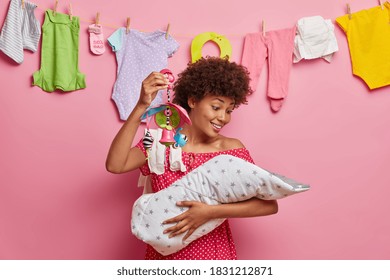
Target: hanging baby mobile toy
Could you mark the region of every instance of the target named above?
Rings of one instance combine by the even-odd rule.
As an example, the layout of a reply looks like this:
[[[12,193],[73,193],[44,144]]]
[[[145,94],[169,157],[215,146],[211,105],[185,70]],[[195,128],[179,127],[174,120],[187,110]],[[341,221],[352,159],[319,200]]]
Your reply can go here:
[[[143,139],[143,144],[146,150],[149,151],[153,144],[154,140],[149,130],[150,117],[153,117],[157,126],[162,129],[162,135],[159,142],[167,147],[171,146],[174,148],[183,147],[187,141],[187,137],[180,133],[184,124],[188,124],[191,125],[191,121],[185,109],[175,104],[171,103],[170,97],[172,86],[175,79],[172,73],[169,69],[164,69],[159,71],[166,76],[169,82],[167,89],[167,103],[160,104],[155,107],[149,107],[140,119],[147,119],[147,127],[145,135]]]

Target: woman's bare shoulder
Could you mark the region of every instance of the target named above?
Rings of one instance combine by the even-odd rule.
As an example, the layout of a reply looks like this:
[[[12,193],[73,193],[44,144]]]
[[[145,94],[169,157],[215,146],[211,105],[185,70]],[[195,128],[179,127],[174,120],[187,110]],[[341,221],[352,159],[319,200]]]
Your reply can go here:
[[[228,150],[241,148],[245,148],[245,147],[242,142],[238,139],[234,138],[224,137],[221,139],[223,150]]]

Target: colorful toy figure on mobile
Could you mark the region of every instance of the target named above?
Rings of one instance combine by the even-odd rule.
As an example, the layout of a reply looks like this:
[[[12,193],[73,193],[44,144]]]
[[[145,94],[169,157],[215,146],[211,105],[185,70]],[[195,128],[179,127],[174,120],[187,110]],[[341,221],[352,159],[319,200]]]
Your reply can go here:
[[[142,116],[141,119],[148,119],[147,124],[147,130],[143,140],[143,144],[146,150],[149,150],[152,146],[154,140],[149,130],[149,117],[153,116],[155,122],[158,127],[162,129],[162,136],[159,142],[167,147],[172,146],[173,148],[182,147],[186,144],[187,140],[186,136],[180,133],[183,125],[187,123],[187,124],[191,125],[191,121],[185,109],[175,104],[171,103],[170,98],[170,94],[172,87],[172,85],[175,79],[172,73],[169,69],[164,69],[159,71],[166,76],[169,82],[167,90],[167,103],[160,104],[155,107],[149,107],[146,111]]]

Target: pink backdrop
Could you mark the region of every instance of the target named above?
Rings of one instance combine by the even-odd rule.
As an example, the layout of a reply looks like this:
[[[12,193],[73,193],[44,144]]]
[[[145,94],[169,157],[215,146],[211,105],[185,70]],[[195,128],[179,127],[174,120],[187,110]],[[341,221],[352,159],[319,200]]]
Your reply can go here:
[[[197,34],[210,31],[225,35],[233,45],[233,60],[239,62],[245,33],[260,31],[262,19],[266,20],[267,29],[272,30],[292,27],[300,17],[319,15],[333,20],[346,12],[345,3],[337,0],[321,1],[304,0],[292,1],[227,0],[223,2],[200,0],[191,2],[183,1],[118,1],[88,0],[73,2],[74,15],[81,17],[79,68],[87,76],[87,89],[68,93],[47,93],[31,85],[32,73],[40,67],[40,53],[25,52],[25,62],[18,66],[4,54],[0,53],[0,132],[0,259],[143,259],[145,245],[130,234],[129,226],[132,204],[142,191],[136,187],[139,171],[121,175],[110,174],[105,169],[105,158],[112,139],[122,124],[111,98],[111,93],[116,71],[115,57],[108,47],[103,56],[95,56],[89,52],[87,26],[99,10],[106,39],[117,27],[125,25],[126,17],[131,16],[131,27],[143,31],[164,30],[170,21],[171,33],[181,46],[177,53],[169,60],[169,67],[176,73],[184,69],[190,58],[189,49],[191,41]],[[390,91],[387,87],[370,92],[360,79],[352,75],[348,46],[344,35],[337,26],[336,33],[340,49],[330,64],[322,60],[306,61],[293,66],[291,74],[289,96],[278,114],[271,113],[265,96],[267,69],[263,69],[259,87],[249,99],[249,104],[234,112],[232,123],[223,131],[226,135],[239,137],[250,151],[257,164],[263,167],[311,184],[312,191],[279,201],[279,214],[270,217],[239,219],[232,219],[231,224],[240,259],[390,259],[390,220],[386,216],[390,210],[388,200],[390,180],[388,169],[390,165]],[[39,0],[36,16],[43,23],[44,9],[53,7],[55,0]],[[375,6],[377,1],[353,1],[352,11]],[[0,1],[0,23],[4,21],[8,7],[8,1]],[[218,55],[218,49],[209,42],[203,49],[203,54]],[[67,1],[60,1],[59,12],[66,12]]]

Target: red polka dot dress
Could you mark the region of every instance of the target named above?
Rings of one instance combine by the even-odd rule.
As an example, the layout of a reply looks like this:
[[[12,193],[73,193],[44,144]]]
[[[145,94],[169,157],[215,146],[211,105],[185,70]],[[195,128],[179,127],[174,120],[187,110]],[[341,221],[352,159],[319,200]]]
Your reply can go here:
[[[221,225],[209,233],[192,242],[187,246],[178,252],[165,256],[160,254],[149,245],[147,247],[145,259],[150,260],[232,260],[237,259],[235,246],[227,219]],[[147,163],[140,168],[142,175],[151,175],[152,185],[153,191],[156,192],[166,188],[186,174],[195,168],[218,155],[225,154],[235,156],[253,163],[253,160],[246,148],[238,148],[224,151],[203,153],[198,153],[182,152],[182,158],[187,170],[186,172],[176,171],[170,171],[169,166],[165,166],[165,172],[160,175],[151,173]],[[135,146],[143,151],[146,156],[146,152],[141,141]],[[166,149],[166,163],[169,164],[169,149]]]

